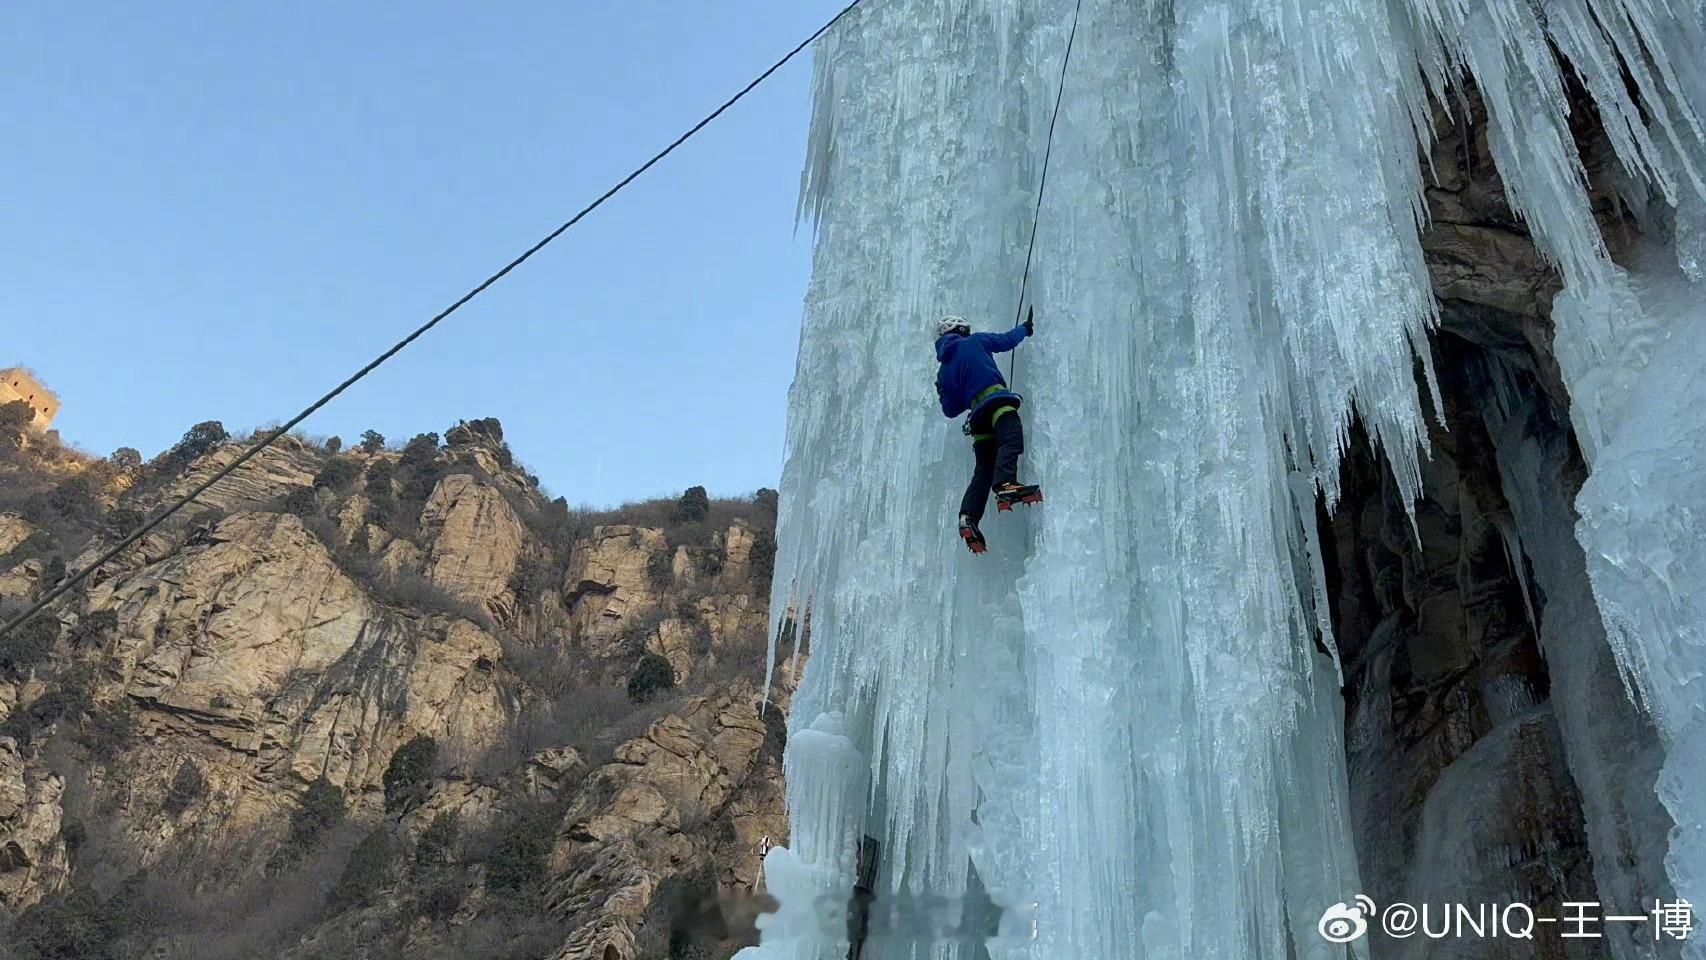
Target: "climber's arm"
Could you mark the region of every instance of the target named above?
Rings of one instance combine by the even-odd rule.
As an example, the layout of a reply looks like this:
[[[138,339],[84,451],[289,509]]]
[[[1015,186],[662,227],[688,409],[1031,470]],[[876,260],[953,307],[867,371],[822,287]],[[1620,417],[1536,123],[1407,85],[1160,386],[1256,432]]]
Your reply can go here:
[[[992,353],[1006,352],[1013,349],[1029,335],[1029,329],[1026,325],[1022,323],[1006,333],[999,334],[991,333],[975,333],[970,337]]]

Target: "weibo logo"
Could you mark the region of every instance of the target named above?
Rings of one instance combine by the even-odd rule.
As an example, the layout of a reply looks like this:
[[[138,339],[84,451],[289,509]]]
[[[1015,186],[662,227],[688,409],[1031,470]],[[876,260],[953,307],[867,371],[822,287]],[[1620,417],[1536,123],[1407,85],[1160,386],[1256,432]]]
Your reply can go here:
[[[1317,925],[1318,932],[1327,941],[1333,943],[1348,943],[1366,935],[1368,925],[1367,916],[1374,911],[1374,904],[1371,898],[1360,894],[1354,898],[1354,905],[1341,902],[1332,905],[1325,911]]]

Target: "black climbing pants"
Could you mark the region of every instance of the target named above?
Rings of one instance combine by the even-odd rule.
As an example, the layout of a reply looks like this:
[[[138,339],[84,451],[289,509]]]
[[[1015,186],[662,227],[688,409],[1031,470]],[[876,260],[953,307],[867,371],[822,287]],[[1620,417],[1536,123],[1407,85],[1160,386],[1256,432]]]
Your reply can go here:
[[[1023,429],[1016,405],[998,402],[974,418],[972,425],[975,465],[973,474],[962,501],[960,512],[976,523],[982,519],[993,487],[1017,481],[1019,456],[1023,453]]]

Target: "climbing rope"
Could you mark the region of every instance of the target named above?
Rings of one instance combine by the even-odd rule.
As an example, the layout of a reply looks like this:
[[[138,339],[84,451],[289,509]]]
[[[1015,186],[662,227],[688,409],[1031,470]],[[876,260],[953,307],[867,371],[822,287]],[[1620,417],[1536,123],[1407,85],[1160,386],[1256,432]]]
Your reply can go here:
[[[1021,322],[1025,315],[1028,281],[1036,242],[1038,225],[1048,174],[1055,129],[1063,97],[1064,85],[1080,18],[1083,0],[1077,0],[1057,84],[1057,93],[1047,135],[1032,224],[1015,317],[1015,327]],[[1012,386],[1018,351],[1010,352],[1008,382]]]
[[[856,9],[865,0],[852,0],[844,8],[723,103],[569,219],[285,423],[277,427],[212,476],[146,521],[92,562],[68,576],[22,612],[0,627],[1,639],[90,576],[97,569],[120,554],[215,485],[410,344],[516,269],[698,133]]]

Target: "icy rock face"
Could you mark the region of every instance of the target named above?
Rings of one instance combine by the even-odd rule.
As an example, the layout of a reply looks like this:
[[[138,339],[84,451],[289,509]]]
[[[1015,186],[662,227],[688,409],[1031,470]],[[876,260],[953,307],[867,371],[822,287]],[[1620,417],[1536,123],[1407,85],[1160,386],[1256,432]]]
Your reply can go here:
[[[1706,487],[1699,481],[1706,462],[1700,413],[1706,400],[1706,279],[1686,277],[1663,250],[1644,249],[1627,280],[1628,301],[1589,306],[1574,317],[1560,309],[1559,336],[1607,358],[1606,368],[1589,375],[1603,388],[1572,411],[1579,432],[1601,430],[1588,479],[1577,499],[1577,535],[1587,554],[1589,576],[1621,674],[1657,726],[1667,753],[1657,792],[1677,825],[1669,837],[1668,872],[1678,894],[1696,904],[1706,903],[1706,599]],[[1706,945],[1691,943],[1692,957],[1706,957]],[[1596,326],[1606,339],[1593,342]]]
[[[1343,469],[1343,497],[1324,534],[1335,630],[1344,657],[1350,806],[1363,890],[1378,902],[1522,901],[1543,915],[1560,915],[1572,899],[1649,906],[1654,898],[1672,896],[1663,861],[1670,820],[1653,792],[1661,755],[1655,731],[1625,694],[1593,597],[1569,505],[1586,474],[1567,429],[1567,415],[1541,387],[1545,358],[1525,353],[1514,317],[1499,329],[1456,297],[1443,300],[1442,325],[1435,343],[1446,423],[1432,426],[1421,501],[1404,502],[1368,445],[1355,442]],[[1673,957],[1675,944],[1654,944],[1650,929],[1608,924],[1602,940],[1551,941],[1546,956]],[[1538,946],[1469,939],[1451,943],[1413,941],[1391,955],[1530,956]],[[1406,510],[1414,513],[1421,539],[1411,536]]]
[[[1016,387],[1026,395],[1027,473],[1047,486],[1048,505],[987,522],[991,554],[971,558],[952,535],[952,513],[970,458],[956,425],[933,414],[933,322],[956,312],[996,330],[1014,315],[1037,178],[1072,1],[894,0],[865,7],[818,47],[814,127],[801,198],[819,230],[790,416],[774,617],[797,595],[811,604],[813,654],[792,715],[789,792],[798,850],[772,852],[770,881],[786,916],[852,884],[859,830],[881,842],[877,898],[960,894],[974,881],[1005,907],[1036,905],[1036,933],[990,944],[990,957],[1339,957],[1314,929],[1323,910],[1359,889],[1346,823],[1341,703],[1314,521],[1316,491],[1335,501],[1338,463],[1353,415],[1364,422],[1410,501],[1420,487],[1428,334],[1435,310],[1417,231],[1431,104],[1466,69],[1486,91],[1494,151],[1518,212],[1529,218],[1571,295],[1593,304],[1623,288],[1583,199],[1550,42],[1574,62],[1605,115],[1627,174],[1626,194],[1657,224],[1676,221],[1680,262],[1691,263],[1688,217],[1700,200],[1697,65],[1686,60],[1702,11],[1685,3],[1397,2],[1085,2],[1061,113],[1032,275],[1041,335],[1018,350]],[[766,931],[766,954],[839,957],[835,939],[785,942]],[[1650,51],[1632,101],[1611,64]],[[923,946],[875,938],[866,956],[923,956]],[[974,956],[971,942],[939,941],[931,956]],[[1560,355],[1571,388],[1595,368]]]
[[[1666,863],[1676,893],[1696,904],[1706,903],[1706,699],[1706,611],[1698,600],[1706,583],[1706,543],[1698,520],[1706,509],[1706,491],[1697,480],[1706,457],[1698,424],[1706,361],[1706,95],[1706,8],[1697,3],[1598,3],[1570,0],[1533,6],[1499,2],[1431,10],[1445,62],[1461,59],[1475,75],[1493,122],[1492,150],[1513,202],[1566,282],[1554,306],[1557,354],[1571,397],[1571,417],[1591,472],[1574,505],[1595,599],[1623,677],[1657,726],[1667,752],[1658,793],[1675,822]],[[1624,202],[1645,222],[1648,239],[1622,267],[1611,260],[1580,189],[1581,167],[1561,110],[1566,85],[1547,41],[1569,61],[1598,106],[1608,139],[1622,165]],[[1697,940],[1684,948],[1686,956],[1706,957],[1706,946]]]

